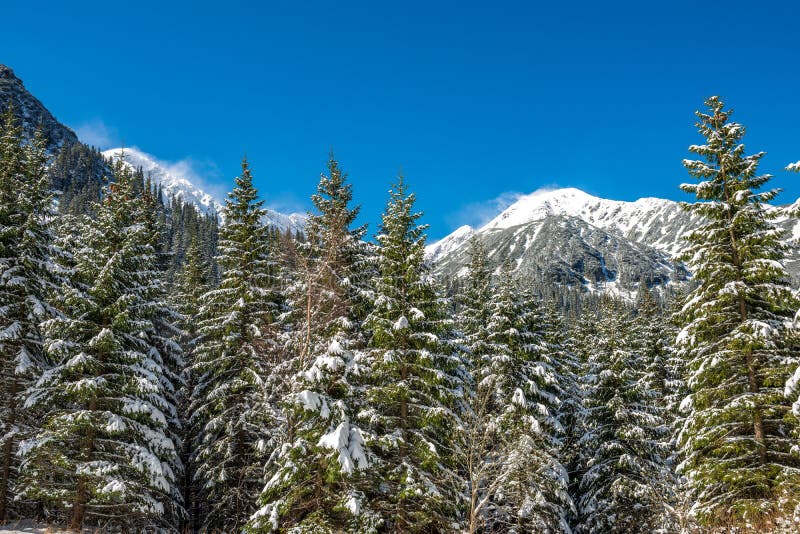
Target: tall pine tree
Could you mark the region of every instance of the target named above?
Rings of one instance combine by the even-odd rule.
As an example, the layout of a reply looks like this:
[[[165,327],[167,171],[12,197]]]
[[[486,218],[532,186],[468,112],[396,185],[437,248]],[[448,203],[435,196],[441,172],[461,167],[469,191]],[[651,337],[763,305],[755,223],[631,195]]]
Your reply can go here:
[[[24,495],[46,501],[66,515],[71,529],[80,530],[84,524],[110,524],[117,528],[137,528],[160,523],[174,504],[174,467],[178,462],[174,444],[167,434],[167,415],[173,412],[160,377],[165,373],[151,337],[155,334],[149,290],[153,285],[155,256],[142,212],[142,199],[136,196],[132,176],[120,164],[102,202],[94,207],[95,218],[79,218],[68,265],[73,268],[71,283],[65,286],[56,299],[62,314],[43,323],[47,356],[52,363],[30,390],[26,404],[42,415],[42,425],[37,434],[21,443]]]
[[[782,387],[800,361],[790,321],[798,305],[783,265],[785,247],[765,205],[776,197],[778,190],[757,191],[766,185],[771,176],[756,174],[763,153],[747,155],[741,140],[745,132],[744,126],[729,120],[731,113],[718,96],[706,100],[707,112],[697,112],[699,131],[706,143],[688,148],[702,159],[683,161],[686,168],[699,182],[680,186],[684,191],[695,194],[699,202],[685,206],[690,211],[703,217],[705,223],[688,235],[689,247],[684,257],[693,272],[697,284],[679,314],[683,324],[678,338],[690,372],[688,383],[691,393],[683,405],[690,410],[682,429],[683,472],[687,475],[696,501],[693,512],[702,524],[724,528],[740,527],[763,529],[790,513],[800,500],[800,457],[792,450],[796,443],[792,435],[798,425]]]
[[[313,201],[317,212],[308,216],[304,241],[295,245],[293,282],[287,291],[290,309],[289,321],[294,331],[288,347],[293,359],[286,370],[292,374],[289,385],[281,402],[286,420],[286,436],[277,442],[267,466],[267,484],[260,498],[261,507],[250,523],[251,530],[297,529],[301,531],[332,532],[363,530],[370,520],[364,514],[363,494],[353,481],[354,471],[365,469],[368,464],[363,438],[355,420],[356,411],[364,404],[360,390],[351,381],[361,371],[358,355],[364,348],[364,337],[362,332],[365,273],[364,227],[352,228],[359,209],[351,207],[352,189],[332,154],[328,164],[328,173],[321,176]]]
[[[279,304],[275,278],[276,265],[267,229],[262,223],[265,211],[254,187],[248,162],[243,160],[241,175],[235,179],[235,187],[226,201],[224,213],[225,223],[220,229],[219,254],[216,259],[222,270],[221,284],[203,296],[199,331],[201,341],[196,349],[191,371],[197,377],[192,400],[192,416],[199,429],[198,443],[194,458],[195,476],[207,507],[202,526],[205,530],[240,530],[255,510],[256,499],[260,490],[266,428],[271,415],[266,402],[264,383],[271,367],[281,361],[275,327]]]
[[[416,223],[422,214],[413,211],[416,195],[408,194],[402,176],[392,190],[377,239],[379,250],[378,265],[379,273],[375,293],[374,309],[367,319],[366,326],[371,333],[365,378],[367,407],[358,415],[375,462],[367,474],[366,486],[370,509],[384,520],[384,529],[396,532],[449,530],[458,498],[459,482],[450,462],[453,432],[456,422],[453,410],[454,390],[459,386],[454,374],[458,359],[447,349],[444,337],[450,330],[442,300],[427,276],[424,261],[425,227]]]
[[[504,263],[492,300],[491,316],[488,324],[490,351],[482,366],[475,370],[477,383],[488,391],[496,420],[495,425],[502,436],[496,441],[506,445],[498,449],[502,459],[499,469],[502,482],[494,499],[497,509],[497,519],[503,530],[510,532],[569,532],[567,517],[573,506],[568,493],[568,474],[558,457],[563,430],[557,415],[563,393],[561,381],[544,336],[544,313],[530,288],[522,285],[513,277],[510,263]]]
[[[658,532],[664,523],[665,509],[664,481],[669,477],[665,439],[666,429],[662,417],[657,386],[640,340],[641,333],[634,330],[629,312],[619,303],[609,299],[601,306],[601,319],[586,356],[584,411],[579,422],[583,435],[579,443],[586,462],[579,484],[579,520],[575,531],[582,533],[607,532]]]
[[[193,452],[198,445],[199,430],[191,416],[190,404],[196,381],[195,373],[191,370],[195,360],[195,355],[201,340],[198,323],[202,320],[202,297],[210,290],[212,274],[210,266],[205,260],[199,238],[195,235],[186,252],[186,262],[177,276],[176,284],[171,299],[181,315],[181,344],[183,349],[185,364],[181,374],[182,380],[181,386],[177,393],[177,406],[182,431],[180,449],[180,457],[184,468],[181,481],[181,490],[187,515],[181,529],[194,532],[201,519],[199,492],[194,480],[194,463]]]
[[[56,279],[50,264],[50,258],[54,255],[51,222],[53,216],[46,170],[47,159],[46,141],[40,131],[28,144],[23,142],[22,133],[14,114],[13,106],[7,106],[0,127],[0,523],[9,517],[13,496],[19,491],[15,487],[18,466],[17,445],[35,426],[34,415],[22,407],[25,390],[46,366],[39,323],[54,314],[48,303],[48,296]]]

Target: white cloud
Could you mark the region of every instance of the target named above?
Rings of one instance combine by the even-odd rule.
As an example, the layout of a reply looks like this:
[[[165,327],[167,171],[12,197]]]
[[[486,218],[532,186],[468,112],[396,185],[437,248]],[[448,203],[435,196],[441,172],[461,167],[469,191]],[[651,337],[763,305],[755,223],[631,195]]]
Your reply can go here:
[[[222,173],[216,164],[210,160],[202,160],[191,157],[187,157],[176,161],[156,160],[169,174],[184,178],[216,199],[223,203],[227,195],[227,190],[226,186],[222,184]]]
[[[460,226],[467,225],[477,228],[483,226],[525,194],[513,191],[505,192],[494,198],[485,201],[473,202],[464,205],[457,211],[447,216],[446,221],[455,228]]]
[[[449,215],[445,218],[446,222],[451,226],[453,230],[464,225],[468,225],[474,228],[480,228],[489,222],[521,198],[551,191],[558,189],[558,186],[553,185],[540,187],[531,193],[523,193],[516,191],[512,191],[504,192],[494,198],[485,201],[473,202],[464,205],[455,212]]]
[[[284,214],[300,213],[305,214],[309,209],[308,203],[302,199],[298,198],[294,193],[286,191],[273,193],[268,191],[263,193],[260,191],[261,196],[265,199],[265,207]]]
[[[77,125],[73,129],[81,142],[95,147],[104,150],[120,145],[120,137],[117,129],[108,125],[99,119],[94,119]]]

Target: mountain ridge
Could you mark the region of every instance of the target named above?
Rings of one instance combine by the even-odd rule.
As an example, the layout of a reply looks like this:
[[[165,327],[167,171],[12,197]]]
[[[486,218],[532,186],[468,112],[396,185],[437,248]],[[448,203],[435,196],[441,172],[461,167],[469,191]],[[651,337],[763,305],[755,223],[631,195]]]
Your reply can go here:
[[[167,163],[136,147],[124,148],[120,147],[106,150],[102,152],[103,156],[112,161],[122,158],[123,163],[133,169],[140,169],[156,183],[161,184],[166,198],[176,197],[183,201],[193,203],[202,213],[218,215],[224,223],[224,201],[207,192],[197,185],[193,179],[179,169],[177,165]],[[286,214],[267,208],[263,223],[277,228],[283,231],[304,232],[306,215],[298,213]]]
[[[703,222],[699,217],[683,209],[680,202],[654,197],[647,197],[633,201],[602,199],[575,188],[538,190],[522,196],[488,222],[476,228],[467,225],[460,227],[444,238],[426,247],[426,255],[436,274],[458,278],[464,276],[468,262],[469,242],[472,236],[480,236],[497,266],[511,259],[514,271],[541,281],[582,287],[588,289],[633,294],[643,281],[648,286],[670,284],[687,280],[691,273],[674,258],[688,246],[681,236]],[[786,242],[793,244],[800,236],[800,222],[788,216],[781,216],[775,221],[787,234]],[[800,259],[795,245],[786,260],[787,268],[796,279],[800,279]]]
[[[9,104],[13,104],[15,114],[21,125],[26,138],[32,138],[36,130],[41,128],[47,137],[49,153],[55,153],[66,145],[74,145],[80,142],[75,132],[70,128],[59,122],[40,100],[26,89],[23,82],[10,67],[0,63],[0,113],[5,112]]]

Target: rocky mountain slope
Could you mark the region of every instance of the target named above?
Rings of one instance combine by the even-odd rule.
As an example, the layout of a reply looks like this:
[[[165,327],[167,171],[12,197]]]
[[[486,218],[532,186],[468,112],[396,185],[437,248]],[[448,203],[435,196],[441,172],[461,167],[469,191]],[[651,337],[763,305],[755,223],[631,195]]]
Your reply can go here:
[[[101,153],[83,144],[73,130],[59,122],[47,108],[32,94],[25,87],[21,79],[7,66],[0,64],[0,114],[11,104],[23,127],[24,135],[30,139],[40,127],[48,139],[48,149],[54,157],[50,176],[55,189],[67,194],[68,199],[96,195],[101,185],[103,178],[110,175],[110,168],[107,163],[121,149],[112,149]],[[165,198],[177,197],[196,206],[203,213],[220,213],[223,206],[222,200],[206,192],[175,166],[171,166],[144,152],[134,148],[125,148],[125,162],[134,168],[141,168],[164,188]],[[305,214],[286,214],[269,209],[264,222],[283,231],[302,232],[305,224]]]
[[[13,105],[15,113],[22,125],[26,136],[30,138],[39,127],[47,134],[49,150],[54,153],[66,145],[76,145],[79,141],[77,135],[69,128],[58,122],[48,109],[25,88],[22,80],[18,78],[10,68],[0,63],[0,112],[4,112],[9,105]]]
[[[631,202],[602,199],[573,188],[538,191],[522,197],[481,228],[462,227],[443,239],[427,247],[426,251],[436,273],[448,277],[460,277],[466,272],[470,238],[477,234],[483,241],[497,265],[509,260],[518,275],[530,277],[544,284],[557,284],[626,294],[635,291],[642,282],[652,286],[684,281],[689,275],[685,267],[675,262],[673,257],[686,247],[680,236],[699,224],[700,220],[684,211],[677,202],[654,198],[646,198]],[[800,235],[800,224],[795,218],[783,217],[777,223],[787,231],[787,240],[792,241]],[[786,266],[796,278],[800,278],[800,264],[795,246]]]
[[[122,156],[124,163],[134,169],[141,168],[146,176],[150,176],[154,183],[160,183],[163,189],[165,199],[175,197],[185,202],[193,203],[202,213],[215,213],[221,216],[224,205],[223,201],[199,187],[180,165],[171,165],[156,158],[136,148],[114,148],[103,152],[104,157],[112,161]],[[282,231],[303,232],[305,225],[305,215],[297,213],[285,214],[268,208],[264,223],[276,227]]]

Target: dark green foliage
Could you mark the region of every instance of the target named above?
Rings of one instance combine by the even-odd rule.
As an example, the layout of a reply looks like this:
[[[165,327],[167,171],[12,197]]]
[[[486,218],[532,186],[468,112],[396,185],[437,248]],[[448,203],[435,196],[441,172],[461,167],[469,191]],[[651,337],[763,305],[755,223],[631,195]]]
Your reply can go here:
[[[772,220],[777,215],[764,205],[776,197],[778,190],[757,191],[766,185],[771,176],[756,174],[763,152],[747,156],[741,140],[745,132],[744,126],[729,120],[731,113],[717,96],[706,100],[707,112],[698,112],[698,129],[706,143],[689,147],[701,160],[684,160],[684,166],[698,182],[681,186],[684,191],[695,194],[698,201],[685,208],[704,217],[705,223],[688,235],[689,247],[683,258],[694,272],[697,287],[691,292],[678,316],[682,327],[678,342],[688,366],[690,395],[684,404],[688,411],[680,437],[683,455],[682,468],[689,480],[695,501],[693,512],[704,525],[722,527],[771,528],[778,521],[789,518],[800,500],[800,459],[793,434],[799,425],[791,410],[791,401],[784,396],[784,385],[800,363],[796,338],[790,322],[800,304],[791,288],[783,262],[786,248]]]
[[[374,309],[367,319],[366,326],[371,333],[365,379],[367,405],[359,415],[359,423],[369,437],[367,444],[375,459],[370,471],[367,490],[368,506],[373,513],[384,519],[386,528],[396,531],[444,531],[450,529],[458,499],[458,480],[447,459],[450,454],[456,421],[452,408],[458,382],[454,376],[459,359],[449,353],[443,339],[450,329],[442,299],[425,275],[424,258],[425,227],[416,223],[421,215],[413,211],[415,194],[408,194],[402,178],[392,189],[377,239],[379,252]]]
[[[160,335],[155,322],[163,311],[155,300],[159,290],[155,257],[147,227],[148,210],[142,199],[134,195],[133,178],[119,166],[102,202],[94,207],[95,218],[68,219],[78,226],[64,228],[65,242],[71,244],[62,266],[71,275],[55,299],[59,315],[43,323],[45,349],[51,365],[29,391],[26,404],[42,414],[41,428],[21,445],[24,479],[24,495],[47,503],[67,517],[71,528],[79,529],[85,524],[111,523],[118,528],[157,523],[181,512],[179,497],[175,491],[175,467],[179,466],[173,441],[166,435],[169,416],[175,413],[164,378],[167,372],[157,339]]]
[[[217,260],[222,271],[220,284],[206,293],[201,300],[200,341],[195,350],[191,371],[196,377],[191,403],[192,423],[199,431],[198,444],[193,460],[195,478],[202,492],[201,497],[208,508],[203,518],[202,529],[240,530],[255,510],[256,499],[262,486],[261,477],[265,444],[271,416],[264,389],[264,383],[272,367],[279,363],[282,355],[277,341],[276,320],[280,307],[275,278],[277,266],[266,229],[261,223],[264,212],[252,182],[252,177],[247,161],[242,162],[242,173],[236,180],[225,206],[226,223],[221,229]]]

